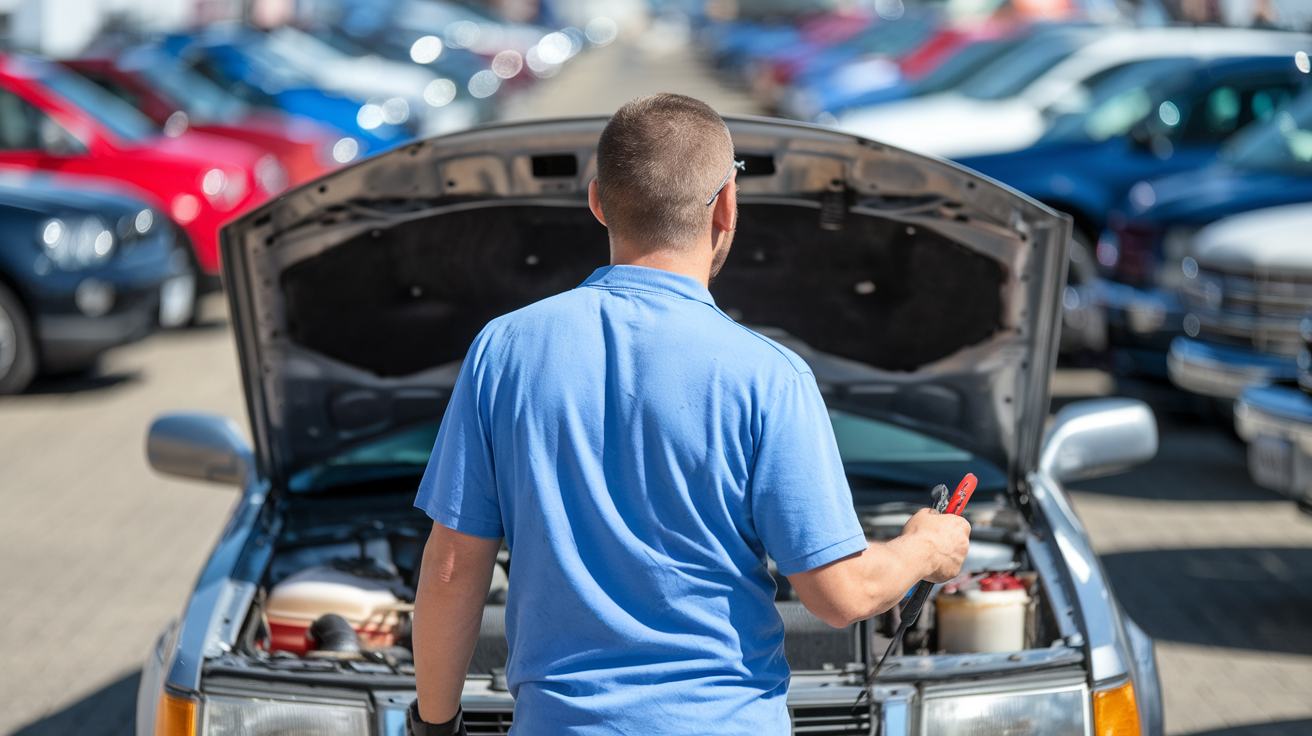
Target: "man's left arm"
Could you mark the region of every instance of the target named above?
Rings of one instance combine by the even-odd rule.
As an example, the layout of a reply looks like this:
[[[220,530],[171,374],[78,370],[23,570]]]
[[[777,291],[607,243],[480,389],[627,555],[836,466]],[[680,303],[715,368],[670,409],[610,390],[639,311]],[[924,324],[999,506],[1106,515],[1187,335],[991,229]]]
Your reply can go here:
[[[456,717],[467,670],[477,641],[483,613],[501,540],[485,538],[459,532],[435,522],[425,547],[417,591],[413,627],[413,638],[419,713],[424,721],[431,724],[445,723]]]

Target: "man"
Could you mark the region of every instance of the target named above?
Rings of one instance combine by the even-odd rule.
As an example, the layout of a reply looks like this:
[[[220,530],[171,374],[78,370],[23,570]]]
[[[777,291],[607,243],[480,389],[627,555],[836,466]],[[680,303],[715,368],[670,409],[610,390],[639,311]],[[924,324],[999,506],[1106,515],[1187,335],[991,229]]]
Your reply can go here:
[[[502,537],[512,553],[507,604],[508,684],[515,697],[515,734],[787,734],[788,669],[767,554],[810,610],[832,626],[843,627],[888,609],[922,578],[942,583],[958,574],[968,545],[968,524],[958,517],[922,511],[889,543],[868,543],[861,531],[822,396],[806,363],[784,347],[738,325],[717,309],[707,287],[728,254],[736,222],[736,166],[728,130],[714,110],[692,98],[661,93],[622,106],[602,132],[588,204],[609,231],[612,267],[599,269],[579,287],[492,321],[475,340],[464,362],[416,501],[435,521],[424,555],[413,626],[419,699],[410,714],[416,733],[458,733],[460,695]]]

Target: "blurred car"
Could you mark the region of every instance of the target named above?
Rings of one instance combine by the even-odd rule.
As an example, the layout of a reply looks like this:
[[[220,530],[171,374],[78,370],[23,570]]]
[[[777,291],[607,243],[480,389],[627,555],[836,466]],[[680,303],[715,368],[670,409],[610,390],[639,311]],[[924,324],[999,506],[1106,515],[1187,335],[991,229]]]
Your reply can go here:
[[[317,87],[314,81],[265,47],[263,34],[250,28],[227,24],[208,27],[194,35],[174,35],[166,38],[160,47],[179,58],[189,67],[250,104],[265,107],[275,107],[292,114],[323,122],[348,134],[348,138],[334,147],[333,157],[336,162],[343,163],[396,146],[413,139],[415,132],[414,121],[393,115],[394,124],[383,117],[381,107],[355,101]]]
[[[295,186],[315,178],[340,165],[333,157],[333,150],[344,134],[322,123],[273,110],[249,105],[172,56],[152,47],[137,47],[125,51],[113,58],[85,58],[61,62],[136,108],[162,128],[172,133],[187,129],[249,143],[273,153],[287,172],[289,186]]]
[[[85,174],[120,180],[150,195],[154,205],[181,225],[192,246],[200,272],[202,291],[218,288],[218,228],[221,223],[284,189],[288,175],[274,156],[248,144],[191,131],[174,136],[164,135],[147,117],[108,92],[62,66],[32,57],[11,54],[0,56],[0,164],[53,171]]]
[[[1301,34],[1240,29],[1168,27],[1118,29],[1111,32],[1093,29],[1072,29],[1069,34],[1045,35],[1045,44],[1034,48],[1028,57],[1013,57],[993,63],[962,83],[957,90],[850,112],[838,120],[842,130],[927,154],[951,159],[1021,150],[1037,143],[1050,126],[1045,110],[1060,116],[1063,105],[1078,105],[1086,90],[1130,64],[1143,60],[1177,57],[1210,58],[1224,56],[1293,55],[1312,47],[1312,37]]]
[[[160,325],[177,327],[191,319],[195,278],[183,242],[166,216],[139,200],[125,195],[114,183],[69,175],[0,168],[0,325],[0,395],[22,392],[35,375],[79,372],[91,368],[104,350],[144,337]]]
[[[1312,317],[1304,318],[1302,330],[1305,346],[1300,358],[1299,386],[1285,385],[1255,385],[1244,390],[1234,405],[1236,433],[1248,444],[1248,467],[1251,479],[1259,485],[1291,498],[1304,513],[1312,514],[1312,392]]]
[[[939,653],[948,626],[931,613],[860,699],[866,674],[889,643],[893,613],[839,630],[822,623],[776,581],[777,643],[792,669],[787,705],[795,733],[942,733],[1008,733],[1021,713],[1027,734],[1162,734],[1161,701],[1152,642],[1121,610],[1061,483],[1123,470],[1156,454],[1156,422],[1145,404],[1124,398],[1067,405],[1044,434],[1070,219],[961,168],[810,126],[731,117],[734,148],[748,162],[737,183],[741,216],[734,249],[712,287],[723,314],[795,350],[818,375],[866,534],[880,540],[896,534],[937,483],[973,471],[981,482],[967,513],[973,525],[967,571],[1010,570],[1017,591],[1004,636]],[[224,261],[255,443],[253,451],[230,419],[192,414],[160,417],[146,440],[149,460],[158,471],[237,484],[243,493],[184,610],[147,654],[138,696],[137,734],[230,733],[224,724],[270,724],[262,734],[310,731],[327,736],[404,733],[404,710],[415,697],[412,654],[404,634],[424,539],[433,522],[411,504],[459,368],[474,336],[494,317],[576,286],[610,260],[606,232],[587,208],[587,190],[605,117],[487,126],[386,153],[324,177],[320,186],[289,194],[224,228]],[[470,733],[512,734],[514,700],[505,680],[507,605],[543,561],[516,558],[509,546],[496,570],[461,700]],[[310,630],[330,612],[352,617],[344,644],[337,652]]]
[[[1195,238],[1190,254],[1182,259],[1184,335],[1173,339],[1167,358],[1168,372],[1174,384],[1188,391],[1217,398],[1235,399],[1248,385],[1295,381],[1299,376],[1297,360],[1305,345],[1299,329],[1306,315],[1312,315],[1312,246],[1307,239],[1312,230],[1312,203],[1257,210],[1228,217],[1202,229]]]
[[[1102,233],[1095,250],[1100,272],[1108,279],[1103,297],[1107,305],[1111,340],[1118,348],[1119,371],[1167,376],[1166,354],[1173,339],[1185,334],[1185,310],[1178,293],[1185,283],[1184,257],[1190,256],[1195,237],[1204,226],[1228,216],[1257,209],[1312,201],[1312,94],[1303,94],[1269,121],[1244,129],[1223,147],[1218,161],[1209,167],[1136,183],[1125,198],[1108,215],[1108,229]]]
[[[1137,181],[1205,167],[1213,162],[1223,141],[1253,121],[1266,121],[1310,84],[1309,75],[1299,70],[1292,55],[1230,57],[1220,53],[1209,59],[1174,57],[1132,63],[1080,93],[1088,98],[1081,111],[1063,114],[1037,144],[1023,151],[957,159],[959,163],[1013,187],[1075,218],[1078,238],[1092,260],[1092,246],[1105,227],[1107,212],[1124,197]]]

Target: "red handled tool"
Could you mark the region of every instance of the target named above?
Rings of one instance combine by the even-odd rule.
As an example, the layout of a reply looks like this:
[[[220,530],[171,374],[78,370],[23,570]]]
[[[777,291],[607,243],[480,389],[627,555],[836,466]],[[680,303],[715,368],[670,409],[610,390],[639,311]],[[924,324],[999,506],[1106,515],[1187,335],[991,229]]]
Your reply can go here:
[[[863,699],[869,696],[875,677],[903,637],[906,631],[917,619],[934,585],[928,581],[920,581],[909,595],[909,599],[901,610],[900,624],[888,647],[876,666],[867,672],[865,685],[853,706],[854,711],[860,706]],[[961,481],[954,492],[949,496],[945,485],[936,486],[932,491],[935,501],[935,511],[960,516],[976,487],[978,478],[969,472]]]

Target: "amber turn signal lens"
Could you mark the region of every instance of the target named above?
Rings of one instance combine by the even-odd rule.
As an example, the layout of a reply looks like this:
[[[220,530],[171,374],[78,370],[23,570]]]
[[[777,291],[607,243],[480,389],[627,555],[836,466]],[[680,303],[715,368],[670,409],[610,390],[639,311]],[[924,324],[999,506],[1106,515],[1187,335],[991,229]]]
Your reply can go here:
[[[189,698],[173,695],[165,691],[159,698],[155,722],[155,736],[195,736],[197,707],[196,701]]]
[[[1132,683],[1128,682],[1123,685],[1109,690],[1095,692],[1093,696],[1094,728],[1094,736],[1140,736],[1141,732],[1135,697]]]

